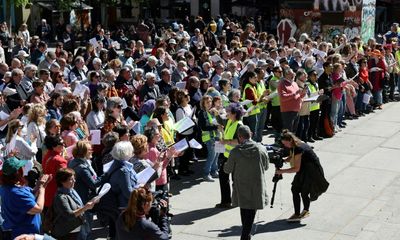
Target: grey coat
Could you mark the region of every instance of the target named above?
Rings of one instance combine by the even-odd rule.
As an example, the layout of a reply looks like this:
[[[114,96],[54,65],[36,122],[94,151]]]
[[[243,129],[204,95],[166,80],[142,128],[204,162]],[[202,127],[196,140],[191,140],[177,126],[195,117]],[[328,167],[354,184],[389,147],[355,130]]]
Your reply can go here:
[[[229,174],[229,173],[233,173],[233,185],[232,202],[233,206],[238,206],[244,209],[262,209],[267,205],[268,201],[266,182],[266,171],[268,168],[269,160],[268,155],[264,146],[251,140],[249,140],[242,144],[238,145],[231,151],[228,159],[224,166],[224,171]]]

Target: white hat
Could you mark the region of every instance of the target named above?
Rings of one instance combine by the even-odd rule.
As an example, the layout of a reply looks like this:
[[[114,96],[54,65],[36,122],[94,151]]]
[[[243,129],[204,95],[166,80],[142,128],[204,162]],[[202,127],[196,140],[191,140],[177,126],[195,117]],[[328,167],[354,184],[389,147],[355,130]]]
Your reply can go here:
[[[25,57],[29,57],[29,53],[28,55],[24,50],[20,50],[20,52],[19,50],[17,56],[20,57],[21,56]]]
[[[168,44],[175,44],[176,46],[176,40],[172,38],[172,39],[169,40]]]

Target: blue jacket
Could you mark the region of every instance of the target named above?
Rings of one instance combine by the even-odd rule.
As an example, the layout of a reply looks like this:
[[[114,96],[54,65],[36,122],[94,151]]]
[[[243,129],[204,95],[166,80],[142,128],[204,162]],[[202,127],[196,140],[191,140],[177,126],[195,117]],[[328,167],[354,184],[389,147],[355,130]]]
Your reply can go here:
[[[137,185],[136,173],[133,169],[133,165],[127,161],[118,160],[114,160],[114,161],[107,173],[112,173],[109,182],[111,186],[113,193],[117,195],[119,204],[117,208],[126,208],[131,192],[135,189],[136,183]]]
[[[95,196],[96,192],[96,188],[100,186],[102,182],[101,177],[97,177],[97,176],[93,168],[89,164],[86,160],[76,158],[68,163],[68,167],[73,169],[76,174],[76,182],[74,188],[77,192],[81,198],[84,204],[88,202],[91,198]]]

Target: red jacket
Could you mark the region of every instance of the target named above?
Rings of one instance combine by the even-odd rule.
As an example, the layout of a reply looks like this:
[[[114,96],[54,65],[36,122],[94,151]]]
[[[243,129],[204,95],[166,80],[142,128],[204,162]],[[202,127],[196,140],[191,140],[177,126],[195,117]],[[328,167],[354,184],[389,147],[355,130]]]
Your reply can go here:
[[[67,166],[67,160],[62,157],[62,156],[51,150],[49,150],[44,157],[43,161],[42,162],[43,173],[46,174],[51,174],[53,178],[52,179],[48,184],[45,190],[45,201],[44,206],[49,207],[52,205],[53,199],[56,194],[57,190],[57,186],[55,178],[56,172],[61,168],[66,168]]]

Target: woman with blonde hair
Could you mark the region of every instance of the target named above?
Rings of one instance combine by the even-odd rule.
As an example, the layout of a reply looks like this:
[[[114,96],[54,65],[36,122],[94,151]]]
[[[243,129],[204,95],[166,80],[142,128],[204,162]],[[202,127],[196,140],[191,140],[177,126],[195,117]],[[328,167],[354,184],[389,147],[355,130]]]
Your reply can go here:
[[[122,240],[128,240],[132,239],[132,236],[137,236],[138,239],[159,240],[165,240],[169,239],[168,228],[168,221],[166,216],[166,212],[163,210],[167,205],[165,201],[161,202],[162,206],[160,213],[160,221],[157,225],[146,218],[146,214],[150,211],[153,200],[152,193],[148,189],[144,188],[139,188],[132,191],[127,207],[122,213],[119,217],[116,223],[117,233],[117,239]]]
[[[39,150],[38,150],[36,155],[36,159],[40,162],[42,161],[42,153],[41,148],[43,144],[44,140],[46,136],[45,129],[47,110],[43,104],[34,104],[30,109],[28,112],[28,123],[27,130],[26,141],[30,141],[33,136],[36,140],[36,145]]]

